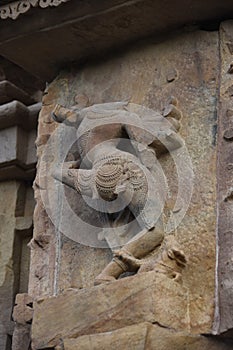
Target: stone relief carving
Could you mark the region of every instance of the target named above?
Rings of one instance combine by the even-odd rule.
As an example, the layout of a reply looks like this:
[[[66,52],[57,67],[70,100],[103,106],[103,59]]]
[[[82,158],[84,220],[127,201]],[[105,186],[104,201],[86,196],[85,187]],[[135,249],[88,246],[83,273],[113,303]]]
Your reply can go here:
[[[80,156],[79,161],[69,162],[56,167],[53,172],[54,178],[74,189],[85,198],[89,198],[92,206],[99,211],[104,227],[98,238],[106,241],[114,254],[113,259],[95,279],[95,285],[116,280],[123,273],[128,271],[139,272],[154,270],[178,281],[181,281],[181,272],[187,262],[184,254],[171,235],[164,240],[164,229],[161,216],[164,202],[164,188],[167,186],[162,174],[158,159],[162,154],[173,151],[182,145],[178,135],[180,124],[181,113],[178,108],[176,99],[171,98],[162,115],[145,107],[126,102],[118,102],[98,104],[87,107],[78,105],[71,108],[66,108],[57,104],[52,114],[55,121],[77,129],[78,149]],[[146,260],[144,258],[150,255],[159,245],[161,253]]]
[[[145,260],[136,258],[129,252],[124,248],[121,250],[114,252],[114,258],[119,260],[126,264],[128,269],[132,271],[138,271],[138,273],[152,271],[152,270],[165,275],[169,278],[173,279],[178,282],[182,282],[182,275],[181,275],[183,268],[185,268],[187,261],[183,251],[182,251],[180,246],[172,235],[168,235],[164,240],[161,246],[160,253],[158,256],[154,257],[152,256]]]
[[[45,8],[51,6],[58,6],[63,3],[70,1],[68,0],[25,0],[23,1],[17,1],[0,7],[0,17],[1,19],[5,19],[10,18],[14,20],[21,14],[25,13],[31,9],[33,7],[38,7]]]

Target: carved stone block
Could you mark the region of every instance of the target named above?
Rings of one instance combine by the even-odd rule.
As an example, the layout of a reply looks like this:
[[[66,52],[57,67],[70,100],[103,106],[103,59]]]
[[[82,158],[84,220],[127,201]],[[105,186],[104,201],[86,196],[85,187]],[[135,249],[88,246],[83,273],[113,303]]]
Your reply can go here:
[[[128,51],[124,55],[83,67],[79,71],[64,72],[48,87],[43,98],[43,107],[40,114],[37,144],[39,163],[37,175],[34,186],[37,200],[34,239],[31,243],[32,251],[32,263],[30,283],[30,293],[37,298],[32,334],[34,347],[40,349],[61,345],[60,339],[74,338],[84,335],[95,337],[97,333],[117,332],[119,328],[146,322],[152,323],[156,322],[163,326],[185,331],[190,334],[213,333],[216,305],[216,158],[217,154],[216,137],[216,108],[218,92],[219,37],[217,32],[198,31],[183,34],[166,42],[156,45],[149,43]],[[91,152],[86,165],[79,168],[84,154],[103,140],[104,136],[114,140],[113,145],[108,144],[107,151],[116,152],[115,137],[142,141],[138,151],[145,152],[145,163],[149,170],[155,163],[155,152],[166,176],[168,191],[162,217],[164,228],[160,238],[174,236],[181,249],[163,249],[162,243],[151,260],[143,255],[148,246],[133,252],[129,249],[113,252],[115,265],[108,265],[112,257],[112,252],[100,243],[105,239],[115,238],[114,234],[110,237],[103,231],[97,214],[82,195],[85,190],[88,197],[94,181],[97,187],[97,194],[110,201],[116,195],[132,187],[117,182],[118,166],[115,173],[110,171],[109,162],[105,168],[113,177],[103,185],[104,172],[97,172],[88,178],[93,165],[98,163]],[[159,127],[162,117],[176,119],[170,128],[179,132],[187,148],[189,157],[184,158],[183,148],[176,145],[169,155],[141,129],[150,121],[151,131],[164,136]],[[103,283],[101,272],[105,265],[109,267],[107,276],[119,278],[124,270],[138,272],[137,276],[125,277],[109,284],[93,287],[94,280],[99,273]],[[85,133],[80,146],[77,140],[80,124],[83,120],[90,129]],[[132,118],[141,120],[143,127],[137,129],[127,125]],[[117,125],[96,125],[96,120],[107,120],[106,116],[114,121]],[[122,165],[124,180],[128,180],[130,167]],[[179,226],[175,226],[183,210],[186,214]],[[60,178],[56,173],[60,163],[64,164]],[[170,278],[179,280],[182,269],[183,286]],[[195,176],[191,177],[193,188],[188,180],[191,168]],[[159,191],[154,190],[152,198],[157,200]],[[123,124],[116,118],[127,115]],[[64,131],[68,124],[70,133],[68,138]],[[229,188],[228,203],[231,203],[232,192]],[[187,341],[190,346],[194,338],[190,336]],[[103,146],[98,156],[105,155]],[[151,344],[156,344],[155,338],[151,337]],[[89,198],[96,198],[94,190]],[[179,192],[182,199],[176,202]],[[150,249],[154,243],[148,240]],[[120,151],[123,145],[116,144]],[[139,182],[135,181],[134,191]],[[146,145],[152,148],[149,153]],[[192,166],[186,160],[191,159]],[[64,151],[68,141],[69,147]],[[83,177],[78,179],[80,173]]]
[[[34,169],[36,161],[36,149],[35,147],[36,131],[32,130],[28,132],[21,128],[16,126],[11,127],[6,129],[0,130],[0,141],[1,145],[0,164],[1,171],[0,172],[0,179],[21,178],[30,178],[34,172]]]
[[[189,323],[188,296],[186,288],[164,276],[153,272],[139,274],[135,276],[122,279],[112,283],[86,289],[78,290],[71,289],[60,295],[37,300],[34,305],[34,312],[32,332],[32,341],[35,349],[44,349],[48,347],[58,345],[60,339],[88,334],[111,331],[127,326],[147,321],[153,323],[159,322],[162,326],[189,331]],[[68,314],[68,318],[63,316]]]
[[[139,350],[145,349],[146,350],[166,350],[168,349],[177,350],[231,350],[232,345],[228,340],[223,338],[218,340],[214,337],[209,337],[194,335],[189,335],[184,332],[178,332],[168,328],[164,328],[154,324],[154,325],[145,322],[135,325],[126,327],[110,332],[87,335],[76,338],[64,339],[64,350],[75,350],[79,349],[86,350],[112,350],[116,349]]]
[[[35,101],[31,96],[26,93],[26,92],[19,88],[15,85],[10,82],[5,80],[0,82],[0,104],[7,103],[13,100],[17,100],[27,105],[33,104]]]
[[[22,216],[32,216],[33,204],[33,200],[29,200],[31,188],[27,188],[25,184],[14,181],[9,181],[0,183],[0,234],[0,318],[0,349],[6,349],[10,348],[9,342],[13,333],[14,323],[12,317],[12,312],[14,304],[15,291],[26,292],[27,288],[27,260],[29,256],[29,250],[22,252],[25,248],[24,239],[32,234],[31,223]],[[30,316],[22,310],[22,312],[18,309],[16,317],[21,322],[25,323],[31,319],[32,314],[30,309]],[[24,350],[24,347],[17,349]],[[28,302],[32,300],[26,300]]]
[[[21,325],[30,324],[32,320],[33,312],[32,303],[33,305],[33,300],[28,294],[24,293],[22,294],[17,294],[15,302],[16,306],[14,307],[13,316],[14,321]]]

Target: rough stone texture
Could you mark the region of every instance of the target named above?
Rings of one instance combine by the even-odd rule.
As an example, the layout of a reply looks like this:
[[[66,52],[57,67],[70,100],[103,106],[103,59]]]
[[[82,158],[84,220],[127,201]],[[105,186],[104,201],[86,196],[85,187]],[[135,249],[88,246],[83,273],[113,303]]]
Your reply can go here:
[[[5,80],[0,82],[0,103],[2,104],[7,103],[13,100],[17,100],[22,102],[27,105],[34,104],[32,103],[36,102],[32,97],[16,86],[10,82]]]
[[[22,249],[23,241],[29,236],[30,238],[32,231],[32,224],[22,225],[17,225],[17,219],[27,216],[32,215],[33,204],[29,211],[28,206],[34,202],[29,201],[31,188],[28,188],[23,184],[13,181],[0,183],[0,198],[2,199],[0,203],[0,219],[1,223],[0,228],[0,307],[1,311],[0,316],[0,348],[4,350],[10,350],[14,324],[12,320],[12,312],[15,294],[20,291],[23,292],[27,292],[27,275],[25,275],[26,270],[24,266],[26,265],[29,257],[29,248],[22,257]],[[27,210],[25,204],[27,201]],[[25,283],[21,283],[24,279]]]
[[[24,293],[20,294],[17,294],[15,301],[15,305],[13,313],[13,320],[19,324],[26,325],[26,324],[30,324],[32,320],[33,312],[32,306],[33,300],[28,294]]]
[[[232,259],[233,249],[233,217],[232,213],[233,209],[232,195],[233,191],[232,182],[232,168],[233,160],[232,153],[233,147],[231,133],[233,122],[232,80],[232,74],[231,69],[233,57],[233,21],[222,22],[220,29],[220,52],[221,56],[219,102],[218,106],[219,118],[218,129],[219,127],[218,140],[218,281],[218,300],[216,313],[218,317],[216,321],[216,332],[223,332],[233,327],[233,315],[232,311],[233,307],[233,263]]]
[[[208,0],[204,2],[199,0],[181,0],[177,2],[170,0],[134,0],[130,1],[122,0],[91,0],[87,1],[70,1],[55,8],[42,9],[38,7],[31,10],[30,15],[26,14],[15,21],[9,20],[0,20],[0,30],[1,34],[0,43],[1,54],[33,74],[47,81],[51,81],[56,75],[60,68],[69,62],[82,61],[91,56],[95,58],[97,54],[102,55],[108,50],[127,45],[131,42],[150,35],[155,36],[155,40],[160,43],[162,35],[184,27],[188,25],[198,24],[203,28],[217,29],[220,20],[232,17],[232,4],[231,0]],[[171,80],[174,75],[169,72],[166,79]],[[43,0],[44,4],[48,2]]]
[[[27,338],[27,342],[29,345],[29,325],[17,326],[17,330],[14,344],[12,344],[12,338],[14,323],[12,320],[12,314],[15,296],[18,293],[26,293],[28,289],[30,251],[27,245],[31,239],[32,233],[32,217],[35,204],[32,189],[29,180],[32,180],[35,173],[36,154],[34,145],[36,134],[37,119],[41,104],[35,103],[40,97],[38,91],[40,84],[30,75],[14,64],[0,57],[0,89],[1,93],[0,104],[0,196],[1,200],[0,207],[0,317],[0,349],[3,350],[29,349],[24,347],[23,339]],[[32,104],[28,107],[24,104]],[[14,181],[20,178],[20,182]],[[22,340],[19,346],[19,338]],[[18,342],[18,348],[15,346]]]
[[[13,336],[12,345],[12,350],[29,350],[30,348],[31,339],[30,338],[30,325],[25,325],[15,324],[14,332]]]
[[[166,350],[171,348],[173,350],[228,350],[232,349],[233,342],[228,340],[221,339],[213,337],[195,336],[191,336],[186,333],[178,332],[145,322],[140,324],[126,327],[110,332],[82,336],[75,339],[64,339],[64,350],[75,350],[79,349],[86,350],[107,350],[122,349],[145,350]]]
[[[41,107],[41,103],[35,103],[30,106],[26,106],[22,103],[18,101],[11,101],[0,106],[0,141],[1,145],[0,166],[0,180],[20,179],[29,180],[33,179],[35,174],[36,154],[36,150],[35,146],[37,119]],[[12,100],[15,95],[10,95]]]
[[[0,89],[1,93],[0,106],[0,141],[1,145],[0,166],[0,180],[20,179],[29,180],[33,179],[35,174],[36,154],[35,143],[36,133],[35,129],[37,125],[37,119],[39,111],[41,107],[41,103],[32,103],[36,101],[36,99],[29,96],[26,92],[10,82],[1,78],[5,78],[5,69],[0,66],[1,75],[0,76]],[[31,104],[31,106],[27,106],[24,104]]]
[[[40,100],[41,95],[38,90],[40,85],[36,79],[14,64],[0,57],[0,142],[1,146],[0,165],[0,181],[18,180],[32,180],[35,175],[36,153],[35,145],[37,121],[39,112],[41,108],[41,104],[36,102]]]
[[[0,197],[5,199],[0,203],[1,211],[0,246],[1,251],[0,258],[0,307],[1,311],[0,318],[0,349],[10,349],[10,338],[13,332],[13,323],[11,320],[12,305],[14,296],[14,287],[13,289],[14,282],[13,261],[12,257],[14,240],[15,218],[14,217],[18,186],[15,182],[10,182],[6,184],[0,184],[0,189],[1,195]]]
[[[38,300],[34,305],[34,311],[32,333],[32,342],[35,349],[42,349],[59,344],[59,339],[87,334],[109,331],[129,325],[140,323],[144,321],[155,322],[159,322],[162,326],[177,329],[184,329],[189,330],[189,321],[188,298],[187,290],[178,283],[162,275],[152,272],[142,273],[132,277],[125,278],[109,284],[80,290],[71,290],[62,295]],[[60,315],[70,315],[67,317],[60,317]]]
[[[0,59],[0,81],[8,81],[10,82],[31,96],[33,96],[33,100],[37,101],[41,99],[41,92],[44,88],[44,84],[29,73],[24,70],[23,69],[12,62],[9,61],[1,56]]]
[[[36,128],[37,124],[37,122],[38,114],[41,108],[41,104],[39,103],[34,104],[30,106],[26,106],[22,103],[18,101],[15,100],[8,103],[1,105],[0,106],[0,129],[4,129],[12,126],[19,125],[25,129],[27,130],[29,129]]]
[[[21,174],[21,178],[29,179],[33,177],[34,170],[36,162],[36,150],[35,146],[36,132],[32,131],[28,133],[23,129],[16,126],[11,127],[6,129],[0,130],[0,142],[2,145],[1,149],[0,162],[0,169],[3,168],[3,170],[0,174],[0,179],[3,180],[14,178],[20,178],[20,172]]]
[[[122,53],[114,57],[69,73],[64,72],[48,87],[43,99],[44,106],[40,114],[37,143],[39,160],[41,158],[47,141],[56,128],[50,114],[56,103],[69,107],[79,100],[78,96],[87,95],[90,104],[127,100],[161,112],[171,94],[179,99],[179,108],[183,113],[181,134],[185,141],[192,160],[195,177],[193,195],[188,211],[182,223],[178,228],[175,235],[188,259],[188,264],[183,276],[184,285],[189,291],[190,332],[198,333],[211,333],[214,319],[215,287],[215,236],[216,214],[215,208],[216,196],[216,164],[216,106],[219,53],[218,52],[218,33],[199,31],[181,35],[170,40],[156,45],[150,42],[139,45],[133,50]],[[37,201],[37,205],[34,217],[35,227],[32,255],[32,264],[30,280],[30,294],[36,297],[58,294],[70,287],[78,288],[91,286],[95,277],[110,259],[111,252],[106,249],[96,249],[80,245],[70,240],[54,228],[49,218],[50,210],[56,210],[58,220],[62,219],[62,204],[59,189],[55,191],[53,201],[56,204],[46,211],[42,202],[41,195],[46,198],[46,177],[48,169],[44,166],[38,173],[34,184]],[[175,201],[177,190],[177,179],[175,167],[168,155],[161,161],[170,187],[169,200],[165,214],[165,222],[171,214],[175,221],[177,213],[169,203]],[[67,190],[66,194],[77,213],[91,222],[91,211],[83,205],[81,198],[72,190]],[[62,135],[60,135],[48,154],[48,165],[55,164],[59,161],[59,147],[62,147]],[[34,333],[34,342],[44,341]],[[34,332],[42,326],[38,320]],[[191,191],[187,186],[184,191],[184,196]],[[48,310],[44,309],[43,320]],[[73,230],[80,230],[78,226]]]
[[[30,326],[32,321],[33,313],[33,300],[26,292],[21,294],[17,294],[15,301],[15,304],[13,312],[13,320],[15,321],[15,325],[12,342],[12,350],[29,350],[30,342],[31,342],[30,335],[30,330],[31,330]],[[21,269],[21,273],[26,273],[28,276],[28,270],[23,272]]]

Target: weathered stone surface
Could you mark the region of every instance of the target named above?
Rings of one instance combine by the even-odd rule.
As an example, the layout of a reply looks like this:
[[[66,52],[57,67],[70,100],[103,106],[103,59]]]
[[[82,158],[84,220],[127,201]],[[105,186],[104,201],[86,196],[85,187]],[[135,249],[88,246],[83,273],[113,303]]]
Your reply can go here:
[[[0,349],[6,350],[17,349],[24,350],[24,339],[28,345],[27,350],[30,342],[29,336],[30,330],[28,324],[18,325],[16,334],[21,343],[15,346],[12,342],[13,329],[15,325],[12,318],[15,294],[27,292],[28,286],[28,276],[30,257],[30,252],[27,246],[32,234],[32,218],[34,203],[32,196],[32,190],[29,185],[23,182],[17,182],[16,179],[22,179],[26,182],[32,179],[35,173],[36,154],[35,149],[35,131],[31,130],[36,128],[40,104],[34,103],[38,99],[39,93],[35,98],[29,96],[36,94],[39,86],[34,78],[20,68],[0,57],[0,104],[6,103],[0,106],[0,194],[1,201],[0,206],[0,327]],[[28,107],[24,104],[30,104],[34,104]],[[19,125],[21,129],[17,128]]]
[[[82,336],[75,339],[64,339],[64,350],[75,350],[79,349],[86,350],[113,350],[117,349],[138,350],[165,350],[169,349],[176,350],[228,350],[232,349],[233,341],[226,340],[216,337],[192,336],[186,333],[176,332],[172,329],[164,328],[148,323],[142,323],[140,324],[126,327],[110,332],[88,335]]]
[[[2,56],[0,58],[0,81],[8,81],[12,83],[30,95],[33,95],[36,101],[40,101],[41,99],[41,92],[44,88],[44,83],[43,83],[34,77],[36,76],[30,74],[14,63],[6,59]]]
[[[35,173],[36,171],[34,167],[30,169],[22,169],[20,166],[16,165],[8,165],[1,168],[0,173],[0,180],[3,181],[7,181],[11,179],[20,180],[31,181],[34,177],[35,179]]]
[[[24,293],[27,292],[28,276],[29,250],[27,244],[32,234],[32,220],[25,219],[24,215],[32,216],[32,212],[34,203],[31,197],[31,188],[22,183],[14,181],[9,181],[0,183],[0,234],[0,318],[0,349],[11,349],[11,340],[13,332],[14,324],[12,320],[12,312],[14,304],[14,300],[16,293],[20,292]],[[30,318],[26,317],[26,323]]]
[[[21,125],[27,119],[28,115],[28,110],[26,106],[20,102],[16,101],[12,101],[12,102],[7,103],[0,106],[0,124],[1,129],[2,129],[21,123]]]
[[[0,129],[3,129],[11,127],[16,125],[20,125],[22,127],[27,130],[29,129],[36,128],[38,115],[41,108],[41,103],[37,103],[27,107],[22,103],[18,101],[11,101],[11,102],[4,104],[0,106]]]
[[[30,341],[31,343],[30,336],[30,325],[26,325],[16,324],[14,330],[14,332],[12,342],[12,350],[26,350],[30,349]]]
[[[61,263],[59,277],[60,292],[62,292],[69,288],[85,288],[93,286],[93,282],[97,274],[101,272],[105,266],[107,262],[111,260],[112,256],[111,251],[105,249],[99,250],[99,249],[81,245],[74,242],[62,235],[63,247],[61,254],[60,261]],[[88,269],[86,268],[88,265]]]
[[[174,35],[174,30],[182,28],[186,25],[200,23],[201,28],[217,29],[219,19],[232,17],[232,4],[230,0],[222,0],[220,5],[218,0],[195,1],[189,0],[180,0],[179,2],[158,0],[134,0],[130,1],[114,0],[91,0],[87,2],[71,1],[52,9],[45,9],[33,8],[30,14],[16,20],[0,20],[1,38],[0,42],[1,54],[33,74],[50,82],[56,75],[60,68],[66,62],[82,61],[91,56],[95,58],[97,54],[101,55],[101,61],[105,51],[128,45],[149,35],[155,36],[155,40],[161,42],[161,33],[170,32]],[[46,47],[46,55],[42,48]],[[43,16],[43,21],[37,20]],[[49,1],[42,0],[45,4]],[[166,75],[172,70],[170,68]]]
[[[38,300],[34,305],[34,313],[32,331],[32,341],[35,349],[41,349],[58,344],[60,338],[68,337],[114,330],[118,328],[146,321],[153,322],[158,322],[165,327],[169,327],[177,329],[184,329],[188,331],[189,327],[188,308],[188,296],[186,288],[162,275],[154,272],[148,272],[131,277],[125,278],[109,284],[80,290],[70,290],[61,295]],[[70,315],[67,317],[61,317],[61,315]]]
[[[135,325],[121,328],[117,330],[109,332],[96,334],[92,334],[79,337],[76,339],[64,339],[64,350],[75,350],[79,348],[83,350],[89,350],[120,349],[124,349],[131,350],[129,349],[139,350],[146,349],[145,346],[148,331],[148,327],[150,327],[150,323],[142,323]]]
[[[28,128],[33,129],[37,129],[38,121],[39,112],[40,112],[42,106],[41,102],[39,102],[28,106],[27,107],[29,111],[29,117],[27,121],[28,127]],[[25,124],[24,126],[26,128],[27,128]]]
[[[77,95],[86,95],[90,105],[112,101],[113,97],[115,101],[127,100],[162,112],[170,96],[176,96],[182,115],[180,132],[185,142],[192,160],[195,177],[193,195],[186,216],[176,231],[176,237],[188,259],[187,267],[183,274],[183,284],[189,291],[190,330],[196,333],[211,333],[214,317],[215,289],[215,234],[216,214],[215,210],[216,194],[216,169],[215,165],[216,157],[216,105],[218,69],[218,32],[200,32],[187,33],[160,44],[145,43],[123,54],[83,68],[79,71],[74,70],[69,73],[62,73],[48,88],[43,100],[44,106],[40,115],[37,152],[40,160],[46,147],[51,147],[46,155],[48,164],[39,170],[35,183],[37,206],[35,214],[35,241],[40,243],[34,245],[32,256],[32,267],[30,283],[30,294],[38,296],[58,294],[70,287],[90,287],[101,268],[110,260],[111,251],[86,247],[69,239],[53,226],[49,218],[52,209],[60,220],[70,225],[69,219],[62,215],[63,203],[58,189],[54,187],[53,205],[45,210],[46,198],[46,178],[49,167],[57,164],[63,143],[62,135],[60,133],[53,147],[46,143],[57,127],[50,117],[56,103],[69,107],[74,105]],[[85,205],[80,196],[74,193],[72,189],[65,189],[65,195],[73,211],[84,221],[93,224],[92,210]],[[169,199],[171,203],[175,201],[178,187],[175,165],[165,156],[161,161],[170,188]],[[185,203],[180,203],[180,207],[175,209],[167,203],[165,210],[165,224],[172,215],[174,223]],[[86,231],[79,226],[70,228],[85,236]],[[175,68],[176,78],[168,83],[167,78]],[[191,192],[187,184],[183,191],[184,199]],[[72,159],[74,153],[70,152],[66,157]],[[90,263],[87,254],[91,255]],[[39,341],[35,335],[34,340]],[[38,181],[39,173],[41,182]]]
[[[6,81],[0,81],[0,104],[8,103],[9,102],[13,100],[17,100],[25,104],[26,105],[32,104],[35,102],[36,102],[32,97],[22,90],[10,82],[5,80]]]
[[[220,31],[220,53],[221,57],[219,98],[218,109],[219,116],[218,125],[218,214],[218,226],[217,230],[218,234],[218,278],[216,282],[217,296],[217,302],[215,332],[223,332],[233,327],[233,273],[232,265],[233,243],[233,233],[232,229],[233,225],[232,204],[232,165],[233,160],[232,153],[233,147],[232,138],[233,116],[232,112],[233,108],[233,104],[231,91],[232,87],[232,76],[229,71],[232,62],[233,54],[233,21],[226,21],[221,24]]]
[[[0,228],[0,311],[1,309],[0,318],[0,348],[5,349],[10,340],[10,338],[13,332],[13,323],[11,317],[13,300],[15,291],[14,285],[17,280],[17,276],[14,274],[13,257],[14,240],[15,236],[15,212],[19,190],[19,184],[13,181],[12,182],[0,183],[0,219],[1,223]]]
[[[36,159],[36,146],[35,148],[36,131],[31,129],[28,133],[23,129],[17,126],[13,126],[6,129],[0,130],[0,142],[1,146],[0,161],[0,179],[3,180],[14,178],[12,179],[29,179],[33,176],[35,167]]]
[[[28,294],[24,293],[20,294],[17,294],[15,301],[15,305],[13,313],[13,318],[16,323],[23,325],[30,324],[32,320],[33,312],[32,306],[33,300]]]

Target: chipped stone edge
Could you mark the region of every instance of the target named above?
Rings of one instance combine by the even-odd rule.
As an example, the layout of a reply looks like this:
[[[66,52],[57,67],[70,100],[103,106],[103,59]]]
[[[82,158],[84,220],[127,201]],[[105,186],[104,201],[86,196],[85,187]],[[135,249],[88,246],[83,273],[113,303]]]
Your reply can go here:
[[[9,18],[13,20],[17,19],[20,14],[23,14],[27,12],[33,7],[47,8],[47,7],[51,6],[56,7],[63,3],[70,1],[71,0],[26,0],[22,1],[16,1],[6,5],[0,7],[0,19],[4,20]]]

